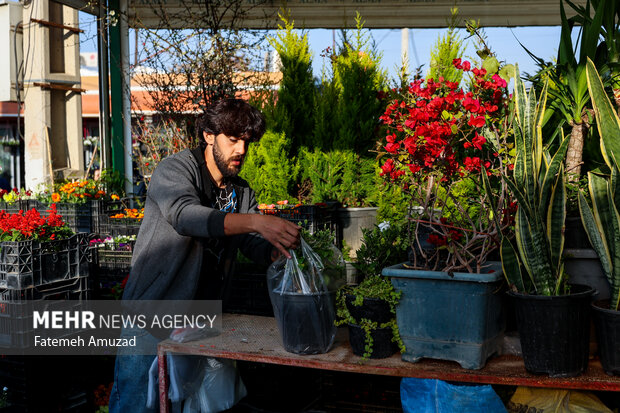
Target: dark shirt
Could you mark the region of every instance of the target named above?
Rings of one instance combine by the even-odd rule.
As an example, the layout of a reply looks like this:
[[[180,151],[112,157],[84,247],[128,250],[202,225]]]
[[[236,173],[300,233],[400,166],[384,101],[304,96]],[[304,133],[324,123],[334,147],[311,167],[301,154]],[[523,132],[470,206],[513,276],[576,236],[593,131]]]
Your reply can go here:
[[[203,258],[201,274],[196,294],[195,299],[200,300],[219,300],[224,298],[226,284],[224,279],[226,272],[224,266],[224,259],[226,250],[230,247],[230,238],[226,237],[212,238],[202,239],[204,253]],[[230,181],[224,181],[224,188],[218,187],[214,181],[208,169],[203,157],[199,159],[202,179],[209,179],[212,185],[202,185],[206,188],[211,187],[211,194],[203,194],[202,200],[208,207],[230,213],[238,212],[238,198],[233,185]]]

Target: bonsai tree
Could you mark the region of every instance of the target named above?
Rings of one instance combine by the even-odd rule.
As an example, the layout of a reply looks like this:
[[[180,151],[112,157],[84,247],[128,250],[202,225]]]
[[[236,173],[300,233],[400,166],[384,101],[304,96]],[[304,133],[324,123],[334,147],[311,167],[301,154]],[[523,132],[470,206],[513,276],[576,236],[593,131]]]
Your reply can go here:
[[[375,338],[378,330],[388,331],[389,340],[404,351],[404,346],[400,337],[395,317],[395,308],[398,303],[400,292],[396,292],[390,281],[380,275],[382,268],[406,260],[409,247],[406,223],[396,223],[389,225],[376,226],[371,229],[363,229],[362,245],[357,251],[357,262],[353,264],[365,279],[357,286],[347,286],[339,290],[337,294],[337,325],[349,325],[350,336],[354,335],[356,330],[363,332],[363,351],[358,351],[363,359],[383,357],[391,355],[390,351],[383,354],[374,354]],[[387,349],[391,349],[393,345],[388,343]],[[357,348],[352,344],[355,353]]]

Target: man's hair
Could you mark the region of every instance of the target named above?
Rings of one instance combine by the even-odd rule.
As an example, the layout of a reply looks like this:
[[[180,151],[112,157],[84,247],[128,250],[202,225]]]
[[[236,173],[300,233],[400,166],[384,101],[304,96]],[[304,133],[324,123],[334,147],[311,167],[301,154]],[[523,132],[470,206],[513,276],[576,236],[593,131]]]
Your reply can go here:
[[[261,138],[265,131],[265,118],[261,112],[242,99],[220,99],[208,107],[204,113],[198,120],[196,124],[197,136],[201,145],[205,145],[203,136],[203,132],[217,136],[221,134],[247,140],[251,142],[257,141]]]

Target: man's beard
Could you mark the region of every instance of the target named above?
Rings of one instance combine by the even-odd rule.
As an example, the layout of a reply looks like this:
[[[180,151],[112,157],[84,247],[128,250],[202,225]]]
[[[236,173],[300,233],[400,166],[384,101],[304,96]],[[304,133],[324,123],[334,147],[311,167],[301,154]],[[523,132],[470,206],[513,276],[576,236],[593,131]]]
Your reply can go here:
[[[239,173],[244,160],[244,156],[234,156],[228,159],[228,160],[224,158],[224,156],[220,151],[216,141],[213,146],[213,154],[215,163],[224,178],[232,178],[236,177]],[[231,161],[235,161],[236,160],[240,161],[240,165],[238,166],[231,165]]]

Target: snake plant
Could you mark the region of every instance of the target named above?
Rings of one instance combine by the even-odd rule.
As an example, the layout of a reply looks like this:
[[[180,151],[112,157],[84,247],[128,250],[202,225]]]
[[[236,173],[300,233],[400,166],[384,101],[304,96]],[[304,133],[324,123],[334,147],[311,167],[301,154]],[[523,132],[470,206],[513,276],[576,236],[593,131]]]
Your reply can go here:
[[[611,287],[611,296],[610,309],[619,310],[620,298],[620,240],[617,236],[620,232],[620,175],[618,161],[620,154],[620,120],[606,94],[600,78],[592,61],[588,60],[586,70],[589,91],[595,112],[597,126],[601,140],[601,151],[607,165],[611,171],[609,175],[600,173],[588,172],[588,178],[589,190],[592,201],[592,207],[589,206],[583,194],[579,193],[579,204],[582,221],[586,230],[591,243],[601,262],[602,267]]]
[[[556,295],[565,293],[564,287],[566,279],[563,268],[562,254],[564,246],[564,225],[566,214],[566,196],[564,162],[569,140],[561,134],[562,142],[553,156],[543,147],[542,127],[547,97],[547,86],[545,85],[538,100],[534,88],[527,93],[524,85],[517,72],[514,95],[515,113],[513,124],[515,139],[516,157],[512,176],[505,177],[507,184],[518,205],[515,223],[515,239],[516,249],[508,238],[503,239],[501,249],[503,271],[511,288],[519,292],[543,295]]]

